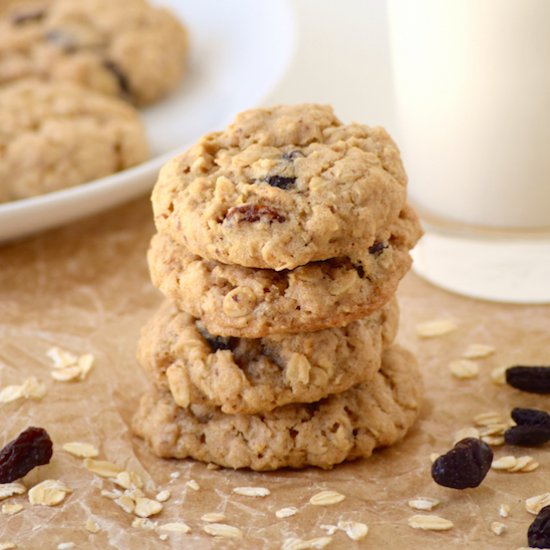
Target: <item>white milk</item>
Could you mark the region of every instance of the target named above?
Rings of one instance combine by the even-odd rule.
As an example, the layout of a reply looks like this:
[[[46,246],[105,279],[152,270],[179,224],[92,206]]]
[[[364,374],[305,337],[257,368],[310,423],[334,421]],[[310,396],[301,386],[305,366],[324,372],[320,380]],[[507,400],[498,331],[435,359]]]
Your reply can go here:
[[[415,205],[437,216],[462,223],[509,228],[550,228],[550,0],[388,0],[391,43],[399,126],[398,136],[410,182],[410,194]]]

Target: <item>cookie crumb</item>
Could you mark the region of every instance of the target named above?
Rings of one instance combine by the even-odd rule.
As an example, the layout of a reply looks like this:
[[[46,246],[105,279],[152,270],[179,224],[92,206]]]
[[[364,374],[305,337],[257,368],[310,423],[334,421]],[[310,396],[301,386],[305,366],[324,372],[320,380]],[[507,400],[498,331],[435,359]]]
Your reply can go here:
[[[343,501],[346,497],[342,494],[336,491],[326,490],[318,493],[312,496],[309,501],[312,505],[324,506],[329,505],[336,504]]]
[[[492,522],[490,527],[492,532],[496,535],[498,536],[502,535],[507,528],[507,526],[503,523],[501,522],[495,521],[493,522]]]
[[[221,468],[219,465],[212,463],[208,463],[206,466],[207,470],[209,470],[213,471],[218,470]]]
[[[352,521],[338,521],[338,527],[341,531],[345,532],[347,536],[351,539],[355,541],[361,540],[367,536],[368,532],[368,526],[364,523]]]
[[[153,530],[157,528],[158,523],[155,521],[150,520],[146,518],[136,517],[132,522],[132,527],[145,530]]]
[[[510,506],[506,504],[500,504],[498,510],[499,516],[503,518],[505,518],[509,517],[510,510]]]
[[[449,520],[436,515],[416,515],[412,516],[408,519],[408,525],[415,529],[440,531],[441,530],[447,530],[451,529],[455,525]]]
[[[85,524],[85,529],[89,532],[93,534],[97,534],[100,530],[100,526],[94,521],[90,518],[88,518]]]
[[[179,478],[181,474],[179,474],[181,473],[176,471],[171,473],[170,474],[170,478],[174,480]]]

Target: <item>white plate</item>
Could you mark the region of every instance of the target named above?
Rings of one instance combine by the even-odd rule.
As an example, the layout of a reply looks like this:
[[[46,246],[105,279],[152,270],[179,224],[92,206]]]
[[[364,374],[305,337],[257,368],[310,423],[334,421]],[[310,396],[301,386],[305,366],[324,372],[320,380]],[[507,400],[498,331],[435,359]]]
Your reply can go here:
[[[151,189],[159,169],[168,159],[183,150],[204,133],[221,128],[231,121],[237,112],[255,105],[271,90],[283,74],[290,60],[294,46],[294,24],[288,0],[259,1],[255,0],[163,0],[162,2],[180,15],[190,31],[191,51],[188,72],[179,89],[167,99],[142,112],[152,149],[152,160],[133,168],[86,184],[40,196],[0,205],[0,241],[13,239],[69,222],[126,201]]]

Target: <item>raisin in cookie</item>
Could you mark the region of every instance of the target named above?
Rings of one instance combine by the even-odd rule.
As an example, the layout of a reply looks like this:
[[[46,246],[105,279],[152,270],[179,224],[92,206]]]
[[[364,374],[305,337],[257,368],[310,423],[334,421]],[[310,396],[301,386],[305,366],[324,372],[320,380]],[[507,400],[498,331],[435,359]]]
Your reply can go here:
[[[144,129],[136,111],[127,103],[70,84],[23,81],[0,89],[0,200],[16,200],[76,185],[108,175],[146,160],[148,156],[148,145]]]
[[[330,394],[344,391],[357,383],[367,381],[379,370],[382,350],[393,342],[398,328],[398,303],[394,300],[370,317],[353,322],[345,327],[316,332],[257,339],[225,338],[209,334],[200,321],[178,310],[167,300],[143,329],[138,351],[138,360],[161,387],[170,389],[177,404],[184,407],[201,400],[200,393],[225,413],[249,413],[266,412],[287,403],[316,401]]]
[[[292,270],[279,271],[247,268],[204,259],[189,252],[185,246],[177,243],[167,234],[157,234],[153,237],[148,257],[152,282],[181,309],[200,319],[210,333],[218,335],[257,338],[268,335],[312,331],[344,325],[370,314],[388,301],[393,295],[400,280],[409,269],[411,262],[409,252],[421,234],[417,215],[407,206],[398,218],[380,234],[383,239],[354,258],[344,257],[311,263]]]
[[[310,262],[345,256],[353,257],[379,241],[384,228],[397,218],[405,203],[406,177],[396,145],[382,128],[371,128],[358,124],[343,125],[328,106],[308,104],[251,110],[240,114],[224,131],[206,135],[193,147],[167,164],[162,170],[152,196],[157,228],[188,248],[194,254],[225,263],[257,268],[292,269]]]
[[[343,461],[370,456],[375,448],[391,445],[402,439],[413,424],[418,414],[422,390],[421,378],[414,356],[395,345],[384,352],[381,369],[368,384],[355,386],[343,393],[334,395],[316,403],[288,405],[260,415],[226,415],[209,405],[194,405],[187,409],[178,407],[168,392],[154,391],[144,396],[133,422],[134,432],[148,442],[154,453],[161,457],[185,458],[189,457],[231,468],[248,468],[261,471],[286,467],[301,468],[310,465],[328,469]]]
[[[117,95],[140,105],[152,103],[173,90],[180,81],[185,69],[185,59],[188,47],[186,31],[176,17],[164,8],[151,6],[143,0],[127,0],[123,2],[110,0],[36,0],[32,2],[19,2],[7,8],[0,18],[0,85],[22,78],[32,77],[53,80],[70,81],[110,95]]]

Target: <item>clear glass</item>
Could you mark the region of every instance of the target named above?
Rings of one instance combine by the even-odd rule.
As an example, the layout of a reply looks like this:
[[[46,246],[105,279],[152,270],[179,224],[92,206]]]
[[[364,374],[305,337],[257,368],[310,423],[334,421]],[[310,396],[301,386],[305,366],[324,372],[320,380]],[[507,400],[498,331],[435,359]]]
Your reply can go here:
[[[388,0],[388,12],[398,126],[397,134],[409,176],[411,200],[420,213],[427,231],[415,253],[415,270],[431,282],[460,293],[490,300],[537,303],[550,302],[550,31],[550,0]]]

